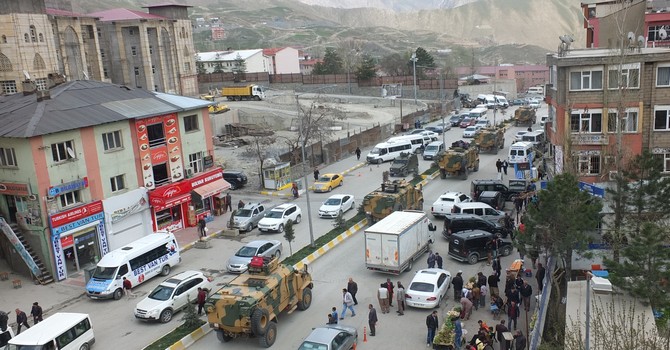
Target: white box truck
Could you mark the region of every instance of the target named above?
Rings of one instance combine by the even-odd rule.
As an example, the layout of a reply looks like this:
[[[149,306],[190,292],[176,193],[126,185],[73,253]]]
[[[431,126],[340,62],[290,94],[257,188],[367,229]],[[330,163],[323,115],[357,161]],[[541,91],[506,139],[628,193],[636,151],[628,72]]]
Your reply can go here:
[[[428,251],[434,239],[433,237],[436,227],[423,211],[411,211],[396,211],[365,230],[365,257],[367,269],[395,274],[411,270],[414,261],[420,257],[423,253]]]

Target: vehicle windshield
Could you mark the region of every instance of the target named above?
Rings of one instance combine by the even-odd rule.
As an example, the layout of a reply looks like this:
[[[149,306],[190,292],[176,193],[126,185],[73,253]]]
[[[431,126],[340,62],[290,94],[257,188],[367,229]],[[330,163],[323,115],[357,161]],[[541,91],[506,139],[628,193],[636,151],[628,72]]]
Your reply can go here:
[[[235,216],[242,217],[251,217],[252,215],[252,210],[248,209],[238,209],[236,212]]]
[[[471,118],[464,118],[462,122],[467,123],[471,121]]]
[[[426,151],[434,151],[438,150],[438,146],[428,146],[427,148],[426,146]]]
[[[341,199],[339,198],[330,198],[324,202],[324,205],[339,205],[341,203]]]
[[[375,147],[376,148],[373,148],[370,152],[370,154],[380,154],[380,149]]]
[[[162,301],[168,300],[171,296],[174,290],[174,288],[161,285],[160,285],[154,289],[149,295],[148,297],[151,299]]]
[[[318,181],[321,182],[329,182],[331,181],[331,177],[327,176],[323,176],[319,177]]]
[[[298,350],[328,350],[328,345],[309,341],[304,341],[301,345]]]
[[[283,214],[283,211],[273,211],[275,210],[271,211],[265,216],[268,218],[282,218]]]
[[[468,127],[467,126],[466,131],[472,131],[476,130],[476,127],[472,126]]]
[[[15,345],[9,344],[8,346],[8,350],[42,350],[53,349],[53,347],[50,343],[47,348],[47,345]]]
[[[441,202],[442,201],[449,202],[454,202],[455,200],[454,198],[448,197],[440,197]]]
[[[112,279],[115,277],[118,267],[105,267],[97,266],[94,272],[92,277],[94,278],[106,280]]]
[[[412,282],[409,288],[409,290],[413,291],[424,292],[433,292],[434,290],[434,285],[429,283],[423,282]]]
[[[392,163],[397,164],[407,164],[408,162],[408,160],[406,159],[397,159]]]
[[[258,248],[246,246],[245,246],[241,248],[240,248],[236,254],[235,255],[235,256],[242,257],[253,257],[255,256],[258,249]]]

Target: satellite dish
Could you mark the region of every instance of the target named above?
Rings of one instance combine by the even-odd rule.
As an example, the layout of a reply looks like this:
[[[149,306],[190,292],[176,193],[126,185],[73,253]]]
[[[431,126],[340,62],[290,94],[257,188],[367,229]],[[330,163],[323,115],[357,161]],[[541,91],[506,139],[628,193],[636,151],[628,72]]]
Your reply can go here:
[[[89,76],[86,71],[82,71],[83,75],[85,80],[89,80]]]
[[[645,37],[641,35],[639,35],[637,41],[638,39],[638,47],[643,47],[645,43]]]
[[[23,70],[23,73],[26,79],[27,80],[31,80],[31,77],[29,73],[25,70]]]
[[[67,146],[66,150],[68,154],[71,158],[76,158],[75,154],[72,148],[68,147]]]
[[[668,35],[667,31],[663,28],[661,28],[658,33],[660,38],[663,40],[667,39]]]
[[[572,36],[565,34],[567,35],[560,36],[559,39],[564,43],[569,45],[570,44],[575,40],[571,37]]]
[[[628,32],[627,36],[628,40],[632,42],[633,41],[635,40],[635,33],[631,32]]]

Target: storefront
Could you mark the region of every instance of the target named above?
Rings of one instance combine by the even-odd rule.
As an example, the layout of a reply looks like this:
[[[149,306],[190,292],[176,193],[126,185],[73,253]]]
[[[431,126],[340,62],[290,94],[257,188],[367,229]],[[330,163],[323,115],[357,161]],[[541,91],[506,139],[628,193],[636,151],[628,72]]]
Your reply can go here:
[[[67,278],[69,274],[88,269],[95,266],[101,257],[109,252],[109,248],[105,226],[105,215],[103,210],[102,201],[95,201],[88,204],[50,215],[51,237],[57,280],[62,280]]]
[[[230,188],[230,184],[223,179],[222,169],[216,168],[192,178],[159,187],[149,193],[149,201],[151,205],[154,222],[154,230],[166,229],[172,231],[176,231],[186,227],[192,227],[203,217],[207,222],[212,220],[215,213],[214,197],[222,192]]]
[[[153,228],[151,214],[148,197],[148,191],[144,188],[140,188],[102,200],[105,214],[105,220],[110,250],[114,250],[143,237],[153,232]]]
[[[5,218],[8,223],[17,223],[21,225],[27,225],[38,226],[42,225],[39,213],[40,210],[37,196],[32,194],[28,183],[0,182],[0,214]]]

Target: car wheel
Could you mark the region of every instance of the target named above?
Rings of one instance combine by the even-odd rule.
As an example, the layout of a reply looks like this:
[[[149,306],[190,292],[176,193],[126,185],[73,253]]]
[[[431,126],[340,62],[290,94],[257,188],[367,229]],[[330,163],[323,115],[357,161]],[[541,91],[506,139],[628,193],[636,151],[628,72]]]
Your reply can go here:
[[[277,250],[279,251],[276,251],[273,255],[273,259],[275,256],[278,260],[281,256],[281,251]]]
[[[116,300],[120,300],[123,295],[123,293],[122,289],[118,288],[120,289],[115,290],[113,296],[114,299]]]
[[[328,188],[328,192],[331,192],[332,191],[332,187],[330,185]]]
[[[468,256],[468,263],[472,265],[476,264],[479,260],[479,258],[478,254],[474,253],[473,253]]]
[[[294,221],[297,225],[298,224],[301,222],[301,215],[298,215],[296,218],[296,220]]]
[[[352,202],[352,203],[349,209],[352,209],[352,211],[355,207],[355,202]]]
[[[80,350],[89,350],[89,344],[87,343],[83,344],[79,349]]]
[[[312,298],[312,293],[310,288],[304,288],[302,294],[302,300],[299,301],[297,306],[299,310],[304,311],[302,310],[306,310],[311,306]]]
[[[164,265],[161,270],[161,275],[166,276],[170,274],[171,269],[170,265]]]
[[[382,163],[382,159],[377,159],[376,162],[376,164],[381,164]]]
[[[258,307],[252,312],[251,319],[251,329],[254,335],[260,336],[265,334],[270,322],[268,310]]]
[[[411,270],[413,266],[413,259],[410,259],[408,263],[407,267],[405,271],[411,271]]]
[[[217,339],[221,342],[228,342],[233,339],[230,335],[225,334],[223,331],[218,330],[216,331],[215,331],[217,335]]]
[[[263,337],[261,337],[259,341],[261,346],[268,348],[272,346],[276,340],[277,330],[276,324],[274,322],[270,322],[265,333]]]
[[[161,312],[159,319],[161,323],[167,323],[171,320],[173,315],[173,311],[170,309],[166,309]]]
[[[281,223],[278,229],[278,231],[279,233],[283,233],[284,231],[284,225],[282,224]]]

